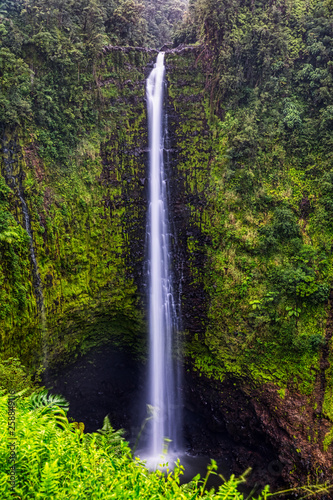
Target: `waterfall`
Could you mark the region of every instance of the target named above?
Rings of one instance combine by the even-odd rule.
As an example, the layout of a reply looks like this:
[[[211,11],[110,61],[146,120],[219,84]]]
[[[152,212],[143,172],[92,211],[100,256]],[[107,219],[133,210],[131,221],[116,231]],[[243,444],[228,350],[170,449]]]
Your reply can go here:
[[[147,96],[150,158],[149,163],[149,216],[147,228],[149,247],[149,260],[148,264],[149,282],[149,320],[150,354],[149,372],[150,400],[154,413],[152,421],[148,452],[151,457],[158,457],[163,453],[166,438],[171,441],[169,445],[169,451],[176,452],[179,447],[179,435],[181,424],[181,412],[177,387],[179,380],[177,360],[172,359],[177,347],[177,342],[174,337],[177,332],[178,321],[173,289],[170,261],[170,235],[168,215],[168,182],[166,178],[163,158],[164,154],[166,131],[166,117],[164,111],[164,96],[165,78],[164,53],[159,53],[154,67],[147,80]]]

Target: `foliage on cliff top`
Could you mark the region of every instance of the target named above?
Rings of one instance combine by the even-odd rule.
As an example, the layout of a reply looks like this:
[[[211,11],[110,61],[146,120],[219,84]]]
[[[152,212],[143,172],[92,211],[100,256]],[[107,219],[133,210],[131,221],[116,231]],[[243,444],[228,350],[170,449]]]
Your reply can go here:
[[[178,41],[191,42],[198,39],[203,47],[202,57],[207,57],[207,64],[212,73],[209,84],[220,111],[249,104],[255,89],[267,92],[265,99],[267,106],[276,100],[290,97],[293,92],[300,95],[300,100],[311,101],[315,113],[323,107],[330,105],[332,79],[331,75],[332,57],[332,22],[333,8],[331,0],[274,0],[269,2],[244,0],[194,0],[190,3],[189,12],[178,35]],[[289,102],[289,119],[285,122],[291,129],[299,127],[298,113],[304,114],[305,109],[297,108],[297,102]],[[330,108],[323,115],[323,128],[328,125]],[[189,30],[189,23],[196,27],[193,35]]]
[[[144,14],[147,24],[147,40],[146,44],[151,47],[159,48],[166,44],[171,43],[174,31],[180,23],[186,10],[188,0],[145,0],[145,7]]]
[[[21,0],[17,2],[6,1],[1,4],[0,17],[0,74],[2,82],[0,92],[0,126],[7,128],[23,127],[36,137],[40,147],[39,152],[44,159],[68,165],[68,160],[81,137],[87,135],[103,121],[100,112],[101,94],[99,90],[96,69],[103,47],[107,44],[121,44],[142,45],[145,39],[145,22],[142,16],[143,5],[133,0],[122,0],[111,2],[97,0],[67,1]]]
[[[103,125],[103,118],[100,113],[100,103],[103,98],[99,86],[96,68],[101,62],[103,47],[107,45],[158,46],[171,41],[171,29],[181,18],[186,4],[185,0],[163,4],[157,0],[147,0],[143,2],[136,0],[52,0],[19,0],[15,2],[4,0],[0,5],[0,128],[23,127],[36,135],[43,158],[66,164],[80,137],[89,134],[96,125]]]

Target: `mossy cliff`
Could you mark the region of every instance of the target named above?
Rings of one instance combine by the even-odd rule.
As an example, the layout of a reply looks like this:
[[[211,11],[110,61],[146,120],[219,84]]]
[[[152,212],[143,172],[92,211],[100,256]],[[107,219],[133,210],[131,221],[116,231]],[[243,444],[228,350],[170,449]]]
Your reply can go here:
[[[313,151],[300,154],[296,136],[281,134],[280,142],[270,135],[270,124],[265,124],[265,113],[257,110],[258,102],[221,112],[221,102],[214,115],[214,94],[210,93],[212,64],[209,53],[202,48],[166,54],[169,103],[169,128],[171,136],[172,206],[178,232],[176,267],[182,288],[182,304],[184,319],[186,361],[192,376],[192,385],[201,385],[201,410],[207,403],[221,424],[219,429],[251,446],[255,435],[277,450],[279,461],[277,468],[284,479],[295,483],[309,474],[315,477],[330,477],[332,458],[330,429],[332,425],[331,396],[332,386],[330,369],[332,328],[331,257],[330,247],[331,231],[326,215],[330,190],[329,160],[318,153],[313,171]],[[221,396],[218,410],[210,401],[210,387],[215,387]],[[251,145],[258,129],[264,139],[256,149]],[[198,375],[207,377],[210,382],[198,382]],[[311,173],[305,173],[305,164]],[[260,116],[263,122],[257,125]]]
[[[169,171],[170,207],[174,238],[173,250],[175,283],[181,298],[181,306],[184,331],[190,331],[192,336],[205,330],[207,315],[207,304],[204,286],[205,260],[205,246],[210,237],[206,233],[207,222],[206,218],[207,190],[209,183],[210,162],[213,156],[212,145],[212,130],[208,123],[209,117],[207,111],[208,101],[204,91],[206,77],[198,58],[199,52],[198,48],[188,47],[179,51],[175,50],[166,53],[167,100],[166,104],[169,152],[167,156]]]
[[[296,482],[310,474],[328,478],[332,460],[329,432],[333,418],[331,404],[330,345],[332,330],[330,287],[331,267],[329,223],[318,228],[324,218],[321,192],[329,199],[333,186],[325,162],[319,156],[307,175],[291,148],[285,149],[275,139],[254,157],[246,156],[248,140],[255,119],[248,109],[214,115],[212,94],[207,91],[211,77],[209,62],[200,46],[166,52],[168,130],[166,163],[170,177],[170,208],[173,224],[173,269],[179,302],[182,302],[185,362],[191,384],[200,388],[200,398],[192,401],[193,406],[210,407],[217,431],[221,429],[250,446],[254,439],[266,441],[279,457],[279,470],[285,479]],[[62,120],[61,135],[53,122],[49,127],[33,123],[29,128],[7,127],[2,132],[1,182],[0,186],[1,312],[2,356],[18,355],[25,364],[36,368],[42,360],[49,366],[67,362],[94,345],[110,342],[133,349],[137,356],[145,357],[146,345],[144,268],[147,195],[147,130],[145,100],[145,80],[152,67],[157,52],[144,49],[106,47],[96,63],[71,80],[82,79],[80,113],[71,107],[76,95],[51,95]],[[38,77],[47,70],[32,53],[25,55]],[[65,115],[69,126],[78,119],[77,134],[67,134]],[[66,143],[66,137],[74,137],[69,150],[56,148]],[[212,404],[211,393],[221,398]],[[49,116],[58,116],[53,108]]]
[[[205,290],[209,298],[208,321],[204,335],[190,342],[188,351],[197,369],[222,384],[233,374],[237,386],[252,398],[253,414],[259,417],[271,441],[279,440],[284,477],[296,477],[310,470],[325,471],[326,477],[331,477],[332,455],[332,385],[332,204],[332,34],[333,2],[288,0],[266,2],[235,0],[210,2],[204,0],[192,3],[189,16],[178,39],[184,41],[197,37],[201,44],[200,58],[208,76],[206,86],[216,118],[212,126],[216,139],[207,192],[208,232],[212,241],[207,247],[207,265],[205,275]],[[289,445],[281,444],[286,437]]]
[[[144,352],[143,316],[138,307],[137,282],[139,278],[144,248],[147,135],[145,101],[145,78],[155,56],[155,51],[105,48],[94,77],[96,81],[91,94],[92,104],[100,114],[95,126],[79,139],[75,149],[66,161],[52,160],[52,154],[41,154],[38,138],[44,132],[36,126],[28,133],[20,128],[2,131],[2,190],[3,230],[1,244],[2,257],[1,278],[2,287],[1,312],[2,351],[6,355],[18,355],[27,365],[38,364],[42,355],[48,364],[71,357],[73,352],[86,351],[90,345],[102,342],[111,337],[139,347],[140,353]],[[32,237],[32,246],[27,231],[26,220]],[[31,247],[35,255],[36,265],[32,262]]]

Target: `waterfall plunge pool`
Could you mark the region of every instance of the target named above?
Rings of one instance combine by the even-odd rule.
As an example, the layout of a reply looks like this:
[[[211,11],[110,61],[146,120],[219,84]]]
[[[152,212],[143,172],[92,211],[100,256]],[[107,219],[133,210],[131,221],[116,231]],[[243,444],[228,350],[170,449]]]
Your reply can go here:
[[[136,359],[131,353],[110,344],[94,348],[71,364],[48,373],[48,383],[43,383],[55,394],[62,394],[70,403],[68,417],[85,423],[85,432],[94,432],[102,427],[104,417],[108,415],[114,429],[124,428],[124,436],[133,448],[145,416],[144,410],[147,368],[144,364]],[[227,479],[232,473],[239,477],[250,466],[252,471],[247,483],[250,487],[268,484],[279,489],[285,486],[281,476],[281,466],[278,460],[278,453],[267,444],[264,435],[256,435],[253,431],[249,431],[249,436],[239,433],[239,440],[225,428],[223,411],[219,412],[219,391],[213,388],[210,382],[190,371],[185,371],[183,386],[183,449],[177,457],[185,468],[185,472],[181,479],[182,484],[188,482],[198,473],[204,478],[211,458],[216,460],[221,474]],[[237,391],[231,382],[234,404],[245,409],[244,402],[239,400]],[[212,476],[208,485],[216,488],[220,483],[218,476]],[[239,431],[243,426],[243,422],[236,419],[233,423]],[[216,401],[216,407],[212,407],[212,401]],[[139,448],[135,454],[139,455]]]

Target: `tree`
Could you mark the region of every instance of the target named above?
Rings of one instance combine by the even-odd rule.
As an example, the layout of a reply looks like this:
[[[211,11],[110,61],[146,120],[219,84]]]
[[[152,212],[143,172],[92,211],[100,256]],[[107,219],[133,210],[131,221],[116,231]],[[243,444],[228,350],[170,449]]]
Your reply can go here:
[[[134,46],[145,44],[146,34],[146,24],[142,15],[145,8],[143,4],[134,0],[120,0],[118,4],[106,21],[106,31],[113,43],[133,45]]]

